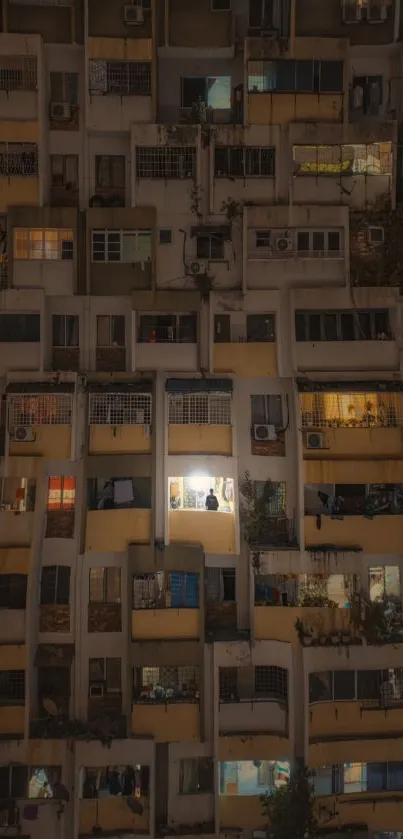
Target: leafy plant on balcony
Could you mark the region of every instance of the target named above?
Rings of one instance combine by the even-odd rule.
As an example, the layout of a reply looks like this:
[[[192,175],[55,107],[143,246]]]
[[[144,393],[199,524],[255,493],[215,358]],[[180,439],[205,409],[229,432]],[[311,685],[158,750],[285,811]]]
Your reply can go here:
[[[390,642],[394,634],[394,630],[396,626],[396,614],[387,601],[380,601],[372,602],[366,594],[361,594],[351,598],[351,622],[358,634],[364,637],[368,644],[377,645]]]
[[[288,784],[278,788],[271,794],[261,797],[264,812],[268,820],[268,839],[311,839],[316,835],[318,824],[314,810],[315,804],[313,775],[305,766],[297,765],[290,778]]]
[[[311,576],[305,586],[301,586],[299,597],[299,605],[303,607],[318,607],[337,608],[337,603],[329,598],[327,592],[327,582],[326,578],[318,576]]]
[[[265,527],[267,520],[267,508],[269,503],[275,495],[275,489],[272,482],[269,480],[264,483],[263,492],[257,493],[255,481],[252,480],[249,471],[246,471],[244,478],[240,481],[239,488],[241,498],[240,511],[240,517],[245,539],[250,544],[258,544]]]
[[[383,196],[368,210],[355,212],[351,215],[350,228],[350,264],[351,286],[373,285],[380,286],[403,286],[403,239],[401,234],[403,223],[403,207],[400,205],[393,209],[390,203],[389,196]],[[384,231],[384,240],[373,246],[368,240],[368,227],[382,227]]]

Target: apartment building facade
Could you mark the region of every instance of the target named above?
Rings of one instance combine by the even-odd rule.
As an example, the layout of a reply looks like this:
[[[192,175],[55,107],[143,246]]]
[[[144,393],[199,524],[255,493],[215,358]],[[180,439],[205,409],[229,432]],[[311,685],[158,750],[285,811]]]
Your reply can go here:
[[[91,836],[230,836],[258,839],[267,826],[260,798],[286,782],[297,760],[314,769],[320,830],[332,837],[403,839],[403,658],[401,604],[403,553],[403,424],[401,264],[401,0],[136,0],[0,0],[0,827],[8,837],[79,839]],[[219,509],[205,509],[211,487]]]

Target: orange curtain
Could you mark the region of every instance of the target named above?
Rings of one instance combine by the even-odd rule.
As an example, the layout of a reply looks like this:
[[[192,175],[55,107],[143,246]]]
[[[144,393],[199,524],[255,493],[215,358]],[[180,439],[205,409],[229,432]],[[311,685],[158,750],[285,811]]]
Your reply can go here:
[[[74,509],[75,503],[75,476],[60,476],[56,477],[54,476],[49,478],[48,493],[48,499],[47,510],[69,510]]]

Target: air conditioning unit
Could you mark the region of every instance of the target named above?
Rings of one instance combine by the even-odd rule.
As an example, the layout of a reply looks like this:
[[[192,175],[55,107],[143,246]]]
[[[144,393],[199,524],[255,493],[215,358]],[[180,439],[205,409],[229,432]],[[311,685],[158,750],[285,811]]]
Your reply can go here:
[[[17,442],[31,442],[35,441],[36,437],[34,430],[30,427],[22,426],[18,426],[13,429],[11,435],[12,439]]]
[[[255,424],[253,427],[253,436],[255,441],[259,442],[272,441],[276,441],[277,437],[276,430],[275,426],[271,424]]]
[[[383,244],[384,240],[384,228],[381,226],[370,226],[367,230],[368,243],[374,245],[378,245]]]
[[[305,441],[305,447],[308,449],[325,449],[326,445],[325,435],[323,433],[315,432],[311,432],[306,434]]]
[[[102,683],[92,683],[89,687],[89,694],[90,698],[102,698],[104,695],[104,684]]]
[[[70,104],[66,102],[52,102],[50,105],[50,115],[52,119],[59,120],[69,120],[71,115],[71,111]]]
[[[276,250],[283,253],[292,250],[292,239],[287,237],[279,237],[276,241]]]
[[[138,5],[124,5],[124,21],[126,25],[132,25],[136,26],[144,24],[144,12],[142,6]]]
[[[206,274],[206,264],[202,262],[192,262],[190,265],[190,270],[191,274],[196,275],[202,275]]]

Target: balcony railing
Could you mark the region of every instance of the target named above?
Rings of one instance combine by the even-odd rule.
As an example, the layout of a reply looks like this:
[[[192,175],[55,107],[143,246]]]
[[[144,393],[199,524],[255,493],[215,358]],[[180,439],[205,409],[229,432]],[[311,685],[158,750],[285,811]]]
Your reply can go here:
[[[256,545],[283,548],[298,547],[298,541],[296,531],[296,526],[294,521],[285,517],[277,518],[267,519],[262,525],[250,542],[250,546]]]
[[[248,259],[252,261],[255,260],[282,260],[280,261],[295,259],[325,259],[331,261],[338,261],[343,260],[345,255],[343,250],[304,250],[294,249],[283,251],[279,251],[269,246],[248,250]]]

